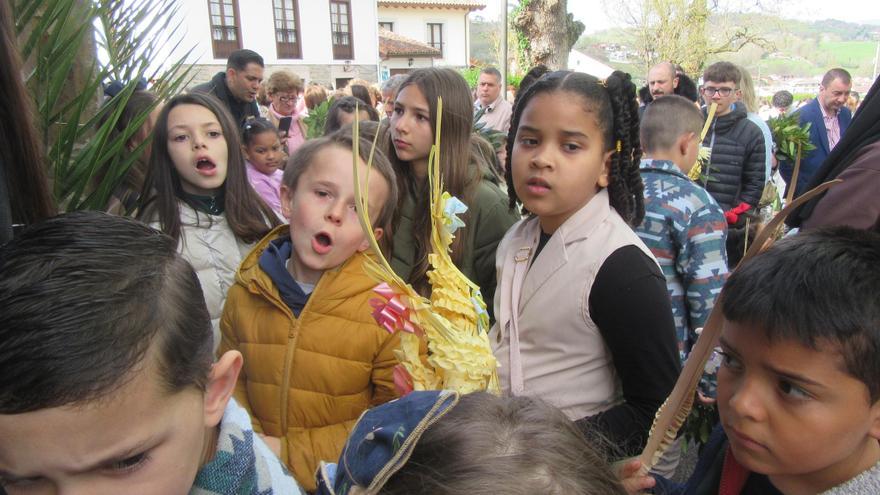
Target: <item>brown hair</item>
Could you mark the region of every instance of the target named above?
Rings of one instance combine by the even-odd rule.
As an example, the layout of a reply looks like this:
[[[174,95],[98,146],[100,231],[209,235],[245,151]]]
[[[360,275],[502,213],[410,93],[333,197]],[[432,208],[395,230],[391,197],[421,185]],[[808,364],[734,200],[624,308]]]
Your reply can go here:
[[[82,405],[113,395],[119,388],[147,369],[155,369],[165,391],[170,394],[192,387],[204,392],[213,360],[213,336],[211,322],[199,281],[191,265],[178,254],[177,242],[136,220],[94,211],[81,211],[61,215],[25,228],[18,237],[0,248],[0,365],[0,414],[15,414],[70,405]]]
[[[655,99],[645,110],[640,125],[640,140],[643,151],[648,154],[655,152],[669,149],[676,145],[678,138],[684,134],[692,132],[699,136],[703,123],[703,118],[701,113],[691,101],[686,98],[676,95],[670,95]]]
[[[729,82],[733,82],[738,88],[742,78],[740,70],[733,63],[721,61],[723,62],[716,62],[705,69],[703,77],[704,83],[710,81],[718,83]]]
[[[302,80],[298,75],[286,70],[279,70],[270,75],[265,85],[267,94],[271,96],[272,95],[280,92],[297,93],[303,91],[303,84]]]
[[[378,493],[385,495],[400,495],[413,493],[486,495],[503,494],[539,494],[622,495],[626,493],[604,459],[597,454],[577,428],[561,411],[535,398],[523,396],[500,398],[483,391],[461,396],[459,403],[427,429],[419,440],[407,462],[395,473]]]
[[[31,98],[25,87],[21,72],[21,62],[10,9],[9,2],[0,2],[0,64],[4,69],[0,74],[0,122],[0,158],[5,176],[5,183],[13,223],[34,223],[54,215],[56,210],[50,187],[47,170],[48,166],[42,143],[35,125],[35,112]],[[5,232],[0,231],[0,240],[5,240]]]
[[[851,83],[851,76],[849,72],[842,68],[833,68],[828,71],[823,77],[821,84],[824,88],[828,86],[836,79],[840,79],[843,84],[847,85]]]
[[[442,134],[440,149],[440,171],[445,191],[469,205],[475,190],[481,179],[480,162],[471,152],[471,135],[473,127],[473,109],[470,91],[465,80],[457,71],[447,68],[425,68],[416,70],[399,86],[397,94],[410,85],[418,87],[428,103],[432,136],[436,129],[438,97],[443,97]],[[409,164],[397,158],[389,133],[383,144],[397,177],[400,193],[397,210],[400,211],[407,196],[411,196],[417,206],[413,221],[416,266],[412,270],[408,282],[423,295],[428,295],[430,288],[426,273],[429,266],[427,254],[430,250],[431,235],[430,210],[426,180],[417,181]],[[470,211],[461,216],[467,226],[457,231],[451,246],[451,258],[457,266],[461,267],[466,239],[471,235]]]
[[[289,159],[283,175],[282,184],[292,191],[296,190],[300,176],[313,166],[318,165],[316,157],[321,150],[331,146],[336,146],[347,151],[353,151],[354,145],[350,126],[323,137],[306,141]],[[384,235],[378,242],[384,254],[388,254],[392,235],[392,225],[396,206],[398,199],[398,189],[394,170],[385,155],[377,147],[372,158],[372,167],[384,178],[388,185],[389,193],[376,218],[373,228],[382,228]],[[360,137],[358,145],[359,158],[365,163],[369,162],[372,143]]]
[[[141,207],[137,217],[142,220],[151,221],[157,216],[163,232],[179,241],[181,230],[179,201],[185,202],[197,210],[184,195],[179,174],[168,151],[168,116],[171,110],[177,106],[187,104],[203,106],[213,113],[220,124],[228,149],[227,177],[222,186],[225,192],[224,207],[226,218],[230,228],[237,237],[247,243],[255,242],[264,236],[279,223],[277,216],[263,201],[248,182],[238,129],[224,104],[214,96],[205,93],[194,92],[174,96],[162,110],[155,127],[149,167],[141,199]]]

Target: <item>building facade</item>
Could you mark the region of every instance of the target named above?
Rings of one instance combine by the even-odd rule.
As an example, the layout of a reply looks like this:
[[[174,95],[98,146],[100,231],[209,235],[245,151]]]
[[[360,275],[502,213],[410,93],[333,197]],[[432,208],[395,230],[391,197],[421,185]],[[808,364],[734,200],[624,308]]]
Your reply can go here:
[[[229,52],[244,48],[253,50],[263,57],[267,67],[267,74],[279,69],[291,70],[305,80],[342,87],[352,78],[381,82],[392,74],[405,72],[420,67],[437,65],[463,67],[468,65],[469,43],[468,14],[486,5],[470,0],[186,0],[181,3],[182,29],[182,46],[194,47],[186,61],[195,67],[193,84],[207,81],[216,73],[224,70]],[[380,35],[380,26],[388,30]]]

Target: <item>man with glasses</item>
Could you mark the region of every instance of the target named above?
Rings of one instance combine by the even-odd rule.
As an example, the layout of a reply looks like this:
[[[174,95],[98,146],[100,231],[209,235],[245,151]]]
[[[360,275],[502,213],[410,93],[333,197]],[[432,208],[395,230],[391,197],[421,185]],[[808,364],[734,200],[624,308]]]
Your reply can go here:
[[[825,74],[819,87],[819,94],[815,99],[798,110],[800,125],[810,124],[810,141],[816,148],[805,155],[801,162],[796,185],[791,183],[794,163],[784,162],[780,164],[780,174],[790,187],[796,187],[795,192],[796,196],[806,192],[807,184],[842,137],[852,120],[852,114],[846,104],[851,92],[852,84],[850,73],[841,68],[833,68]]]
[[[765,151],[763,134],[759,127],[748,119],[745,105],[736,104],[740,94],[739,85],[742,74],[734,64],[727,62],[719,62],[708,66],[703,75],[704,82],[701,91],[705,104],[704,117],[712,103],[718,104],[715,115],[703,144],[711,149],[711,153],[708,168],[703,170],[702,184],[723,209],[729,224],[737,224],[745,211],[756,209],[765,184]]]

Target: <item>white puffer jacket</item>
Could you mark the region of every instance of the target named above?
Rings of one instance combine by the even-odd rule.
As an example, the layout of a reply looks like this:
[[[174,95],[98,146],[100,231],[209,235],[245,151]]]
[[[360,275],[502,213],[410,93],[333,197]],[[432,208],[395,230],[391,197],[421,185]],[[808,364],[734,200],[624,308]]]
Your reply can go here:
[[[219,322],[229,287],[234,284],[236,272],[241,261],[253,246],[238,239],[228,225],[225,215],[212,215],[202,212],[197,212],[186,203],[180,202],[181,235],[179,247],[180,254],[194,267],[204,294],[214,333],[214,349],[218,347],[220,340]],[[150,225],[160,230],[162,228],[157,222]]]

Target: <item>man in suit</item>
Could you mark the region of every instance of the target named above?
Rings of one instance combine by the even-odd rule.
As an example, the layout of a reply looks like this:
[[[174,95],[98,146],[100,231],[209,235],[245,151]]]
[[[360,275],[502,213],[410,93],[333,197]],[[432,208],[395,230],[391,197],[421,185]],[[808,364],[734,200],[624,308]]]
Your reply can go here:
[[[852,119],[852,115],[846,104],[851,91],[852,83],[850,74],[842,68],[833,68],[825,74],[819,87],[819,94],[814,100],[802,107],[798,112],[800,125],[810,123],[810,141],[816,147],[802,158],[796,185],[791,184],[794,162],[780,164],[780,172],[789,187],[796,187],[795,196],[804,193],[813,176],[846,131]]]

